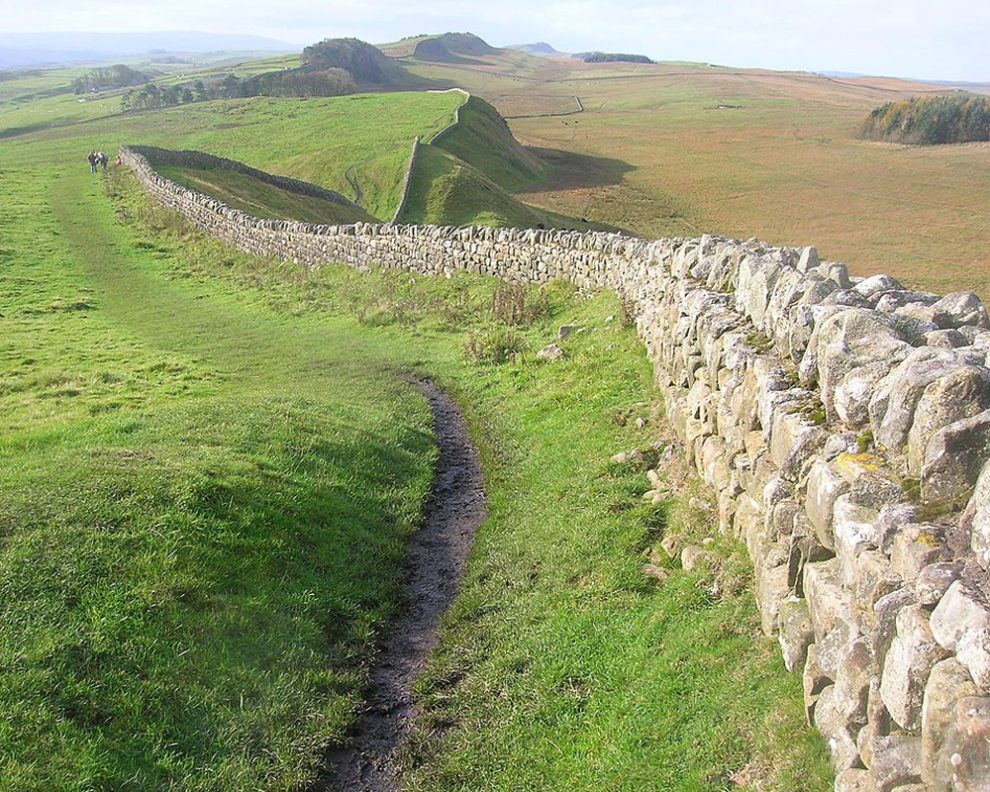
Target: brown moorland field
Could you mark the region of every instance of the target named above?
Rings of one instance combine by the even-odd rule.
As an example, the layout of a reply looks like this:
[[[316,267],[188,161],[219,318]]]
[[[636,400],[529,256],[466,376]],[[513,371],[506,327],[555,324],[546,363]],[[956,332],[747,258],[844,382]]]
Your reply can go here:
[[[910,285],[936,291],[970,289],[990,298],[990,218],[985,207],[990,193],[990,144],[917,147],[866,142],[855,137],[861,120],[876,106],[908,95],[933,92],[936,86],[879,78],[834,79],[805,73],[739,69],[697,64],[585,64],[572,59],[541,59],[511,50],[466,64],[431,63],[404,57],[404,65],[419,76],[466,87],[494,104],[510,121],[514,135],[556,166],[546,182],[521,196],[525,201],[561,213],[614,225],[643,236],[717,234],[797,245],[815,244],[824,257],[845,261],[856,275],[886,271]],[[578,96],[585,112],[566,116],[540,116],[573,109]]]

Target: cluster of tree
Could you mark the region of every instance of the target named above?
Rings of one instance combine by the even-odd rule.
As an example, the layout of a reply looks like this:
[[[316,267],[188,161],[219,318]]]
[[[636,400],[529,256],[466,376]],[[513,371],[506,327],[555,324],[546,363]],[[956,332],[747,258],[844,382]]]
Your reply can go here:
[[[183,85],[165,85],[159,86],[154,83],[148,83],[139,91],[130,90],[121,98],[121,107],[122,111],[146,109],[151,109],[195,102],[217,97],[216,92],[211,93],[201,79],[193,84]]]
[[[362,84],[384,85],[404,82],[406,76],[404,70],[393,59],[386,56],[374,46],[355,38],[341,38],[337,39],[327,39],[307,47],[303,50],[302,57],[303,64],[300,70],[306,72],[336,69],[348,72],[355,83]]]
[[[957,143],[990,140],[990,98],[968,94],[907,99],[888,103],[873,110],[861,126],[860,136],[868,139],[927,145]]]
[[[338,96],[352,93],[357,89],[351,73],[339,68],[327,68],[322,70],[294,69],[278,72],[263,73],[241,81],[237,87],[240,96],[318,97]]]
[[[587,63],[600,63],[621,62],[640,63],[651,64],[655,62],[652,59],[643,55],[620,53],[609,53],[596,51],[575,54],[576,57]]]
[[[260,96],[277,97],[324,97],[344,95],[355,92],[355,84],[350,74],[344,70],[329,68],[321,71],[296,69],[265,73],[246,78],[240,78],[232,74],[226,76],[223,80],[206,82],[199,80],[193,83],[174,85],[159,85],[149,83],[139,90],[127,92],[122,98],[122,110],[144,110],[210,100]]]
[[[118,64],[108,67],[100,67],[73,81],[72,85],[73,91],[77,94],[140,85],[148,82],[150,76],[122,64]]]

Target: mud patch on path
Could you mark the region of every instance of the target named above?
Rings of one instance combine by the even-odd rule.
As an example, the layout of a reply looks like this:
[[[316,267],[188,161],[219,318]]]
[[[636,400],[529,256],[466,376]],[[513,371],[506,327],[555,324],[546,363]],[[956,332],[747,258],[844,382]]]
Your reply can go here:
[[[436,643],[438,619],[453,601],[476,530],[487,515],[480,460],[469,440],[464,422],[453,400],[428,381],[415,383],[430,402],[439,452],[432,493],[425,509],[422,528],[411,538],[406,567],[406,584],[401,608],[380,645],[375,667],[371,671],[364,710],[348,745],[328,753],[326,774],[313,785],[311,792],[391,792],[401,787],[394,760],[419,711],[411,688],[425,665],[429,653]]]

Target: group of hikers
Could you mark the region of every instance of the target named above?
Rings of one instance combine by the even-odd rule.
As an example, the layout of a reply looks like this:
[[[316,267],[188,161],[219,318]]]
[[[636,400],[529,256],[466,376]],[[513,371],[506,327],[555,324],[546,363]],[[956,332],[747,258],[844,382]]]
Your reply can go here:
[[[107,170],[109,159],[107,155],[101,151],[94,151],[96,150],[90,152],[87,158],[91,169],[91,173],[97,173],[98,166],[101,167],[104,174]]]

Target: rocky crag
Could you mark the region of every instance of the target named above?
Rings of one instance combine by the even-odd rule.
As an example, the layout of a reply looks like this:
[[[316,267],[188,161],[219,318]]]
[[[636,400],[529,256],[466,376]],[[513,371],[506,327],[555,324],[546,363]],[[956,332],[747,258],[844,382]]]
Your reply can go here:
[[[807,716],[826,737],[837,771],[837,791],[990,790],[990,604],[987,597],[990,560],[990,333],[986,310],[972,293],[938,296],[907,290],[890,277],[851,278],[843,264],[820,261],[814,248],[794,249],[716,238],[642,240],[614,234],[383,225],[322,226],[256,219],[161,178],[138,152],[124,149],[124,158],[148,193],[207,232],[244,251],[316,267],[333,262],[364,269],[375,265],[441,276],[461,269],[519,282],[571,281],[586,290],[613,289],[629,307],[650,356],[669,417],[689,459],[717,494],[720,528],[745,542],[755,569],[755,592],[765,632],[778,637],[787,669],[803,675]]]

